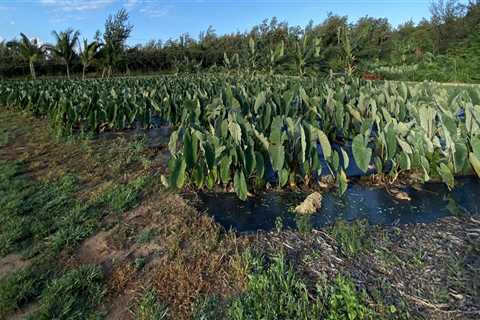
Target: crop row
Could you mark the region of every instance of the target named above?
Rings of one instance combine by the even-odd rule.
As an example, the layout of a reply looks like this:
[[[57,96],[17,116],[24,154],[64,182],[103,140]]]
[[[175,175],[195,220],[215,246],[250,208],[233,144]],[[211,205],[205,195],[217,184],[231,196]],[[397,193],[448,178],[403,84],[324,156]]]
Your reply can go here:
[[[325,173],[334,176],[342,193],[347,189],[347,176],[355,169],[364,173],[383,173],[395,176],[402,172],[407,172],[426,182],[436,176],[453,189],[455,176],[476,173],[480,175],[480,88],[450,90],[431,83],[413,84],[386,82],[365,82],[358,80],[301,78],[270,76],[233,76],[205,74],[150,78],[79,81],[20,81],[0,82],[0,105],[30,112],[38,116],[48,117],[57,132],[71,134],[78,130],[98,132],[107,129],[125,129],[138,126],[153,127],[160,121],[169,122],[175,129],[170,139],[169,148],[171,155],[168,178],[164,178],[164,183],[176,188],[183,188],[186,184],[210,189],[217,185],[232,186],[241,199],[246,199],[250,190],[264,187],[268,181],[282,187],[286,185],[308,185]]]

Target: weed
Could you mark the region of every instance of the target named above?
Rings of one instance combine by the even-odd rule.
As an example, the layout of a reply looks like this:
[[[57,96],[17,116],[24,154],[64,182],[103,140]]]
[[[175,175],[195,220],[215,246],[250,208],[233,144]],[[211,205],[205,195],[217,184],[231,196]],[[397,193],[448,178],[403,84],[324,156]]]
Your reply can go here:
[[[295,217],[297,228],[302,234],[307,235],[311,233],[313,229],[313,227],[311,223],[311,217],[308,215],[301,215],[297,214]]]
[[[150,242],[157,234],[156,230],[154,229],[145,229],[141,231],[135,238],[136,243],[141,244],[145,244]]]
[[[230,306],[227,311],[228,319],[312,319],[319,318],[320,312],[320,306],[319,301],[313,301],[309,298],[309,294],[305,284],[298,277],[290,266],[285,262],[284,257],[280,256],[273,259],[272,264],[268,268],[264,268],[257,272],[251,274],[245,293],[232,301]],[[253,264],[258,266],[262,262],[257,262]]]
[[[115,184],[105,191],[97,202],[105,206],[110,210],[114,212],[123,212],[134,207],[138,204],[139,196],[141,191],[147,182],[147,178],[142,176],[126,184],[119,185]]]
[[[345,256],[350,257],[354,257],[362,251],[371,245],[368,237],[367,230],[368,222],[358,220],[352,223],[348,223],[344,220],[340,220],[335,223],[331,231],[339,246],[341,251]]]
[[[40,308],[31,316],[31,319],[92,319],[101,315],[95,310],[104,295],[103,280],[103,274],[99,266],[85,265],[76,269],[70,270],[60,277],[55,279],[48,284],[42,295]]]
[[[207,296],[195,303],[193,307],[192,314],[192,320],[210,320],[223,319],[226,317],[223,313],[222,305],[220,299],[216,296]]]
[[[373,312],[362,303],[351,280],[341,276],[338,276],[335,281],[332,287],[327,288],[328,296],[326,300],[324,319],[333,320],[341,320],[346,319],[353,320],[374,319]]]
[[[6,315],[27,304],[34,299],[40,296],[48,280],[52,278],[56,273],[56,268],[53,260],[51,259],[44,261],[40,258],[37,258],[32,261],[30,266],[10,273],[0,279],[0,315]]]
[[[138,300],[135,315],[137,320],[158,320],[167,319],[168,315],[168,308],[159,301],[158,300],[156,292],[152,289],[150,289],[145,292],[145,294]]]

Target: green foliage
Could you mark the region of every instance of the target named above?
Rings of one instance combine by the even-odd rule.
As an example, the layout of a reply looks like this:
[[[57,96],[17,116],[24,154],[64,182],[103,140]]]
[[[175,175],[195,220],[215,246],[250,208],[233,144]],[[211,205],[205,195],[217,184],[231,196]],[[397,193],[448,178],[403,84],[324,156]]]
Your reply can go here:
[[[341,251],[345,256],[350,257],[354,257],[362,251],[371,246],[368,236],[368,223],[365,221],[361,221],[357,220],[351,223],[342,220],[338,220],[335,224],[330,231],[336,240],[339,247]]]
[[[326,168],[336,180],[342,194],[347,188],[347,166],[352,161],[366,174],[370,167],[380,173],[389,168],[393,177],[400,171],[421,174],[426,182],[432,177],[441,178],[452,189],[454,175],[472,172],[479,156],[475,154],[476,137],[480,134],[480,89],[475,87],[446,87],[430,83],[414,84],[391,82],[364,82],[354,78],[322,79],[254,75],[240,72],[237,76],[205,74],[170,77],[166,76],[143,79],[124,79],[84,82],[69,81],[25,82],[0,82],[0,104],[28,111],[36,115],[48,117],[58,132],[74,134],[79,127],[85,132],[96,132],[101,128],[126,129],[140,125],[147,128],[157,125],[158,119],[168,122],[175,128],[168,145],[171,156],[168,166],[168,177],[163,177],[161,182],[173,189],[192,187],[211,190],[217,185],[232,188],[242,199],[246,199],[248,192],[276,182],[279,187],[303,184],[308,187]],[[124,198],[135,195],[126,188]],[[123,210],[123,204],[114,204],[117,210]]]
[[[39,308],[29,319],[90,319],[99,318],[100,314],[95,309],[100,303],[104,295],[103,280],[103,273],[99,267],[90,265],[83,265],[77,269],[69,270],[60,277],[55,279],[50,282],[42,294],[41,303]]]
[[[57,273],[55,262],[53,259],[46,258],[35,258],[28,267],[14,271],[0,278],[0,314],[5,315],[9,314],[25,305],[40,296],[45,287],[47,282]]]
[[[344,320],[342,319],[354,320],[375,319],[373,312],[363,305],[356,291],[352,282],[346,278],[338,276],[335,281],[334,285],[327,289],[329,292],[329,296],[326,308],[328,310],[325,319],[332,320]]]
[[[285,262],[283,257],[276,257],[268,268],[263,268],[250,276],[248,284],[247,291],[239,297],[234,299],[227,311],[228,319],[315,319],[320,317],[320,306],[318,301],[312,301],[309,297],[308,291],[304,283],[297,276],[289,265]]]
[[[135,313],[135,318],[139,320],[158,320],[167,319],[168,315],[168,308],[161,303],[158,299],[156,293],[153,289],[148,289],[144,294],[137,302]]]

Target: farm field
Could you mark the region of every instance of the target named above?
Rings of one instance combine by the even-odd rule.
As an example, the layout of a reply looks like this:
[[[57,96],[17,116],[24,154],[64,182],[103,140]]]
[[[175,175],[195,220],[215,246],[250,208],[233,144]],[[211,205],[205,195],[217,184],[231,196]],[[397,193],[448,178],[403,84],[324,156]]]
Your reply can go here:
[[[315,318],[338,319],[478,319],[480,221],[476,199],[480,153],[480,88],[457,89],[426,83],[367,82],[358,80],[208,74],[83,81],[50,80],[34,81],[6,81],[0,83],[0,158],[1,228],[0,249],[0,313],[4,319],[96,318],[119,319],[272,319]],[[383,192],[392,208],[416,206],[417,193],[448,209],[445,214],[433,217],[426,223],[398,222],[371,224],[377,213],[347,222],[335,214],[331,222],[316,226],[313,219],[328,210],[331,194],[338,200],[362,191]],[[281,206],[282,217],[261,216],[245,229],[228,226],[197,198],[215,193],[213,204],[226,202],[234,221],[242,221],[257,208],[241,204],[280,193],[297,194],[289,204],[266,202],[267,214],[276,214]],[[293,208],[312,192],[322,193],[325,207],[312,216],[293,213]],[[463,197],[470,195],[473,200],[457,202],[456,191]]]
[[[0,320],[369,320],[478,320],[480,311],[480,0],[378,1],[276,1],[26,0],[1,2],[0,9],[0,95]]]

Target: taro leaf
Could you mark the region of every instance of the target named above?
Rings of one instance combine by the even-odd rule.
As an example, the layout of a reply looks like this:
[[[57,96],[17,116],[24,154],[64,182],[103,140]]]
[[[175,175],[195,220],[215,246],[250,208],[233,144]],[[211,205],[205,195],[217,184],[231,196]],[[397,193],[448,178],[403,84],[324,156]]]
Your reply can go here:
[[[242,135],[241,128],[239,124],[233,121],[229,121],[228,126],[229,131],[234,140],[236,144],[240,146],[241,145],[241,141]]]
[[[281,145],[283,142],[282,134],[283,124],[283,118],[280,116],[275,116],[273,120],[271,125],[270,138],[270,142],[274,144]]]
[[[340,148],[341,150],[343,162],[343,167],[346,171],[348,169],[349,163],[349,157],[346,151],[342,148]]]
[[[464,168],[467,161],[468,150],[466,145],[464,143],[460,142],[456,142],[455,144],[454,163],[455,171],[456,173],[460,173],[463,169]]]
[[[387,150],[387,160],[391,159],[395,156],[397,149],[396,130],[394,130],[392,125],[390,125],[386,131],[385,133],[385,137]]]
[[[374,164],[375,162],[375,169],[377,174],[383,173],[383,163],[381,158],[379,157],[375,157]]]
[[[306,150],[307,146],[306,139],[305,131],[302,126],[303,125],[299,125],[300,137],[300,144],[301,148],[300,153],[300,157],[301,163],[305,162]]]
[[[260,152],[255,152],[256,173],[256,176],[260,178],[263,178],[265,171],[265,163],[264,158]]]
[[[340,171],[338,175],[337,176],[339,191],[342,196],[346,191],[348,187],[348,182],[347,177],[344,170],[342,169],[340,169]]]
[[[179,130],[175,130],[171,135],[169,141],[168,147],[171,154],[172,155],[176,155],[177,150],[177,145],[179,133]]]
[[[477,156],[476,157],[480,159],[480,135],[476,136],[471,139],[471,145],[473,153]]]
[[[222,182],[222,183],[227,184],[230,180],[230,171],[231,161],[232,163],[231,157],[227,155],[222,158],[220,162],[220,178]]]
[[[257,96],[255,100],[254,108],[254,112],[257,114],[258,113],[258,109],[265,103],[266,99],[266,95],[264,91],[261,91]]]
[[[368,169],[369,164],[371,160],[372,154],[372,149],[368,148],[366,145],[364,136],[362,134],[358,134],[360,135],[355,136],[352,143],[352,149],[353,155],[358,167],[359,167],[362,172],[366,173]]]
[[[197,158],[198,144],[198,140],[194,134],[193,137],[190,133],[190,130],[187,130],[184,136],[184,146],[183,151],[187,167],[189,169],[193,168],[196,162]]]
[[[254,128],[253,129],[254,133],[256,137],[260,142],[267,152],[269,149],[269,142],[267,138],[261,133],[259,132]]]
[[[328,138],[324,132],[322,130],[318,129],[317,130],[318,138],[320,142],[320,143],[323,153],[325,159],[329,159],[331,157],[332,153],[332,151],[330,143]]]
[[[206,178],[206,182],[205,180],[208,189],[211,190],[212,190],[216,183],[217,179],[217,170],[215,169],[213,169],[208,175]]]
[[[285,153],[283,145],[281,145],[271,144],[269,148],[270,157],[272,162],[272,166],[275,171],[278,172],[283,168],[285,157]]]
[[[244,201],[247,199],[248,191],[246,182],[245,177],[243,171],[239,170],[235,172],[234,181],[234,188],[236,193],[240,200]]]
[[[429,181],[430,179],[429,173],[430,171],[430,163],[426,157],[422,156],[421,159],[421,165],[424,171],[424,181]]]
[[[412,154],[413,152],[413,151],[409,143],[400,138],[397,138],[398,143],[400,146],[403,152],[407,154]]]
[[[411,161],[409,156],[405,153],[400,153],[398,156],[398,161],[399,165],[402,170],[410,170],[411,168]]]
[[[211,170],[214,168],[215,162],[215,151],[213,145],[207,142],[205,142],[203,146],[204,151],[205,155],[205,159],[209,170]]]
[[[333,152],[332,160],[331,158],[331,163],[332,167],[335,172],[338,172],[340,165],[340,158],[338,153],[335,149]]]
[[[279,186],[282,187],[286,185],[288,181],[289,175],[289,171],[287,169],[283,169],[279,172],[278,177],[279,175]]]
[[[180,189],[184,186],[185,178],[186,162],[184,158],[180,158],[172,158],[173,160],[171,170],[172,168],[170,179],[170,186]]]
[[[193,170],[192,177],[192,178],[197,188],[201,189],[203,186],[206,174],[206,172],[205,168],[202,164],[197,164]]]
[[[480,160],[472,151],[469,156],[469,158],[470,162],[476,173],[480,178]]]
[[[256,160],[254,150],[252,146],[250,145],[248,145],[244,155],[245,155],[245,164],[246,174],[248,175],[252,174],[255,167],[255,164]]]
[[[447,185],[450,190],[454,187],[454,178],[452,173],[449,167],[443,163],[441,163],[437,170],[442,179],[443,182]]]

